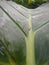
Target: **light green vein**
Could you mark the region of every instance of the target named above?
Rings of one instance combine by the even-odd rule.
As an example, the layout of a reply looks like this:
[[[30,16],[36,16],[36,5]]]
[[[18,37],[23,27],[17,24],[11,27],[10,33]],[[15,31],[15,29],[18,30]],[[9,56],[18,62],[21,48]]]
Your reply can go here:
[[[45,22],[44,24],[40,26],[36,29],[35,29],[34,33],[35,31],[35,33],[40,30],[48,24],[49,24],[49,21]]]

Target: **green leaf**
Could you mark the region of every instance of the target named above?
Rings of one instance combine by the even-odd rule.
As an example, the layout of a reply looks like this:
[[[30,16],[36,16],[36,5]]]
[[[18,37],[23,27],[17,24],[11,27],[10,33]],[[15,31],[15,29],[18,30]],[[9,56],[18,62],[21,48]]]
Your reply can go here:
[[[38,8],[34,10],[30,10],[35,12],[33,14],[31,11],[31,15],[30,18],[32,19],[33,17],[33,19],[31,22],[30,19],[29,20],[28,15],[27,17],[23,16],[23,15],[19,13],[19,15],[17,15],[18,12],[17,12],[16,8],[10,5],[8,4],[10,3],[5,2],[7,3],[3,2],[4,3],[0,3],[1,6],[0,9],[2,12],[1,11],[2,17],[0,20],[2,20],[2,22],[0,24],[1,25],[0,28],[0,44],[3,44],[1,45],[0,46],[1,48],[2,46],[5,48],[0,51],[6,55],[4,56],[2,56],[2,55],[0,52],[1,59],[0,57],[1,61],[1,62],[4,61],[3,63],[8,64],[11,62],[12,64],[10,65],[14,64],[13,65],[19,64],[17,65],[25,65],[27,62],[27,65],[32,65],[32,64],[36,65],[34,64],[39,65],[43,65],[47,63],[47,60],[49,63],[49,18],[48,14],[47,14],[49,10],[48,11],[48,6],[46,11],[45,6],[44,8],[43,6],[44,10],[41,8],[43,7],[39,8]],[[15,17],[15,14],[18,16],[21,16],[22,15],[22,17],[18,22],[16,19],[17,17]],[[28,12],[28,9],[27,9],[23,7],[22,6],[23,10],[26,10],[24,12],[28,13],[28,14],[27,15],[29,14]],[[19,22],[24,23],[20,25],[19,23],[21,23]],[[26,26],[25,28],[23,24],[27,25]],[[38,14],[43,14],[41,16]],[[23,17],[24,19],[26,21],[23,21]],[[11,10],[9,9],[7,8],[11,8]],[[6,3],[7,6],[5,6]],[[41,9],[42,9],[42,11],[40,11]],[[4,58],[2,60],[2,57]],[[5,57],[5,62],[4,60]],[[28,25],[28,29],[27,27]],[[26,56],[27,54],[27,58]],[[12,62],[10,61],[12,60]],[[45,13],[46,12],[46,15]],[[18,18],[19,20],[19,17]]]

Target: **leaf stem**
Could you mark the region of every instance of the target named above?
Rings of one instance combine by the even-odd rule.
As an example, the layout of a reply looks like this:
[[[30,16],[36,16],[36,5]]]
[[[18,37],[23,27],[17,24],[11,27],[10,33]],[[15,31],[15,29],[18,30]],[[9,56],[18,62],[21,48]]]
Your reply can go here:
[[[35,59],[35,55],[34,42],[34,32],[32,30],[32,25],[31,16],[31,12],[29,15],[29,21],[28,19],[29,23],[28,21],[29,25],[29,33],[27,37],[25,38],[26,40],[26,65],[36,65]]]

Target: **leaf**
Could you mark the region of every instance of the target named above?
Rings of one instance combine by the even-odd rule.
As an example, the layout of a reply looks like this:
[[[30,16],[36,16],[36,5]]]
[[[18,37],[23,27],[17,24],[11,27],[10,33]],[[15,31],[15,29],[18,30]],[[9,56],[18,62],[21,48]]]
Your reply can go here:
[[[2,21],[0,24],[1,25],[1,23],[4,23],[2,25],[3,26],[0,26],[0,37],[1,35],[0,39],[5,38],[7,42],[9,42],[8,46],[7,47],[10,52],[11,54],[12,52],[12,55],[15,59],[17,64],[20,65],[26,64],[26,60],[25,62],[26,56],[26,44],[24,36],[28,37],[27,36],[28,32],[30,29],[26,28],[28,27],[28,19],[27,21],[28,17],[29,16],[26,17],[19,13],[17,11],[15,7],[14,5],[14,7],[10,5],[6,2],[1,2],[0,5],[3,7],[0,9],[2,16],[2,18],[0,20],[2,20]],[[35,53],[36,63],[40,65],[41,63],[41,65],[45,63],[45,61],[46,63],[48,59],[49,61],[49,21],[48,23],[49,19],[49,9],[48,4],[45,6],[41,6],[38,8],[34,10],[30,10],[34,13],[31,14],[32,18],[32,29],[35,34],[35,38],[34,36],[35,40],[34,39],[35,42]],[[17,27],[15,23],[16,22],[20,25],[22,29],[21,30],[21,32],[19,28],[18,30],[18,27],[20,28],[18,25]],[[28,13],[28,9],[26,9],[22,7],[26,13],[27,11]],[[18,17],[19,15],[20,17],[21,18]],[[47,11],[46,9],[47,6]],[[43,9],[44,7],[44,11]],[[15,22],[13,22],[14,20]],[[22,30],[23,28],[23,32]],[[25,31],[25,35],[24,33]],[[7,44],[6,42],[5,44]],[[21,8],[20,9],[21,11]],[[24,24],[26,25],[23,25]]]

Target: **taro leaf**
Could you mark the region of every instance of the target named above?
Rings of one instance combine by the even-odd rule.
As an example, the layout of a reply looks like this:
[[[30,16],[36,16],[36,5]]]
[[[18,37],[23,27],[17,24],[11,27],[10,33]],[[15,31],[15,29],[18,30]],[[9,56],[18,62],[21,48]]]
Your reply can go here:
[[[25,64],[26,54],[26,46],[24,36],[20,30],[18,29],[18,25],[17,27],[13,21],[12,23],[13,20],[14,19],[21,27],[23,30],[23,32],[24,30],[27,35],[28,33],[28,21],[27,23],[28,16],[26,17],[23,15],[29,15],[27,14],[29,13],[26,14],[27,11],[28,12],[28,9],[25,8],[21,6],[20,9],[21,11],[21,8],[23,12],[24,11],[26,13],[23,13],[20,11],[21,13],[18,12],[14,5],[15,4],[16,5],[14,2],[13,6],[9,4],[13,2],[8,3],[10,2],[6,3],[8,2],[0,2],[0,5],[3,9],[0,8],[0,15],[1,13],[0,18],[0,37],[2,41],[2,38],[5,38],[7,42],[9,42],[8,46],[7,47],[10,52],[11,54],[12,52],[12,55],[15,59],[17,64],[20,65],[21,65]],[[48,5],[44,6],[40,6],[40,7],[34,10],[32,8],[31,12],[32,10],[32,27],[34,28],[32,28],[35,33],[35,51],[36,55],[35,53],[36,59],[36,61],[39,65],[46,62],[48,59],[49,61],[49,50],[48,52],[49,48],[49,6],[48,8],[49,2]],[[6,13],[6,11],[9,15],[10,13],[10,15],[13,19],[11,19]],[[3,55],[0,59],[0,61],[2,57],[3,59],[4,60],[5,55],[3,58]],[[3,52],[3,49],[0,51]],[[6,56],[7,59],[5,60],[9,60],[8,59]],[[47,9],[48,10],[45,9],[46,7]],[[3,11],[4,8],[5,11]],[[0,49],[2,47],[1,45]],[[5,44],[7,45],[6,42]]]

